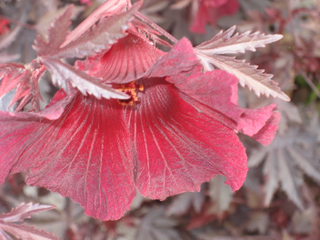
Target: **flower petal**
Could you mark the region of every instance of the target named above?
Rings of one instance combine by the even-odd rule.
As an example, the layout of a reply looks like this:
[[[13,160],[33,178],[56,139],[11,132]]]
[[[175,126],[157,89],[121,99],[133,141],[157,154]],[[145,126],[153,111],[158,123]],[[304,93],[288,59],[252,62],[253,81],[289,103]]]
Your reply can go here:
[[[86,209],[85,214],[104,220],[120,218],[129,207],[130,203],[136,192],[133,183],[133,168],[129,148],[129,136],[125,123],[121,120],[122,106],[115,100],[98,100],[91,96],[85,97],[78,92],[65,109],[61,117],[55,120],[48,120],[43,118],[35,117],[25,120],[17,115],[8,119],[3,117],[4,113],[0,114],[0,127],[7,130],[0,132],[0,155],[1,182],[9,170],[12,173],[27,171],[27,177],[26,182],[30,185],[41,186],[69,197],[78,202]]]
[[[194,71],[201,71],[202,67],[193,49],[191,42],[187,38],[183,38],[176,44],[173,47],[169,52],[162,56],[158,58],[155,64],[151,67],[150,67],[143,77],[153,78],[158,77],[156,78],[162,77],[176,75],[183,73],[185,74]]]
[[[193,22],[191,28],[190,26],[190,31],[196,33],[205,33],[205,27],[206,23],[209,23],[213,25],[216,25],[217,21],[222,17],[226,15],[234,14],[238,11],[240,4],[239,6],[238,0],[229,0],[225,1],[217,1],[207,4],[203,2],[201,3],[197,12],[193,18]]]
[[[237,86],[239,81],[236,77],[222,70],[215,70],[210,72],[194,74],[188,77],[181,75],[175,76],[165,79],[169,82],[172,83],[183,92],[192,98],[185,98],[187,102],[207,115],[216,118],[216,110],[228,118],[234,121],[233,123],[225,119],[221,118],[223,124],[240,132],[252,137],[252,136],[256,135],[255,139],[264,144],[269,144],[273,139],[277,129],[277,126],[280,120],[280,116],[275,116],[277,107],[273,104],[257,109],[245,109],[238,106],[238,101],[237,94],[238,90]],[[272,119],[273,128],[267,128],[269,132],[264,131],[264,135],[261,131],[258,138],[256,134],[263,128],[272,122],[268,121]]]
[[[233,190],[239,189],[245,180],[247,170],[245,150],[234,131],[215,120],[201,113],[181,99],[179,91],[173,86],[162,80],[149,79],[143,82],[146,90],[145,94],[141,94],[140,101],[135,111],[128,111],[127,116],[132,133],[133,147],[136,151],[133,155],[136,163],[136,186],[142,194],[150,198],[163,200],[168,196],[188,191],[200,191],[200,184],[211,179],[217,174],[221,174],[227,177],[226,184],[230,185]]]
[[[105,83],[116,83],[121,84],[130,82],[139,78],[155,63],[160,56],[164,55],[164,53],[156,48],[149,42],[141,37],[133,34],[127,34],[129,35],[121,39],[111,47],[111,49],[103,55],[98,64],[94,66],[92,70],[88,74],[98,78],[102,78]],[[88,63],[91,66],[93,59],[91,58]],[[81,64],[84,69],[86,68],[84,63]],[[79,62],[77,66],[80,66]]]

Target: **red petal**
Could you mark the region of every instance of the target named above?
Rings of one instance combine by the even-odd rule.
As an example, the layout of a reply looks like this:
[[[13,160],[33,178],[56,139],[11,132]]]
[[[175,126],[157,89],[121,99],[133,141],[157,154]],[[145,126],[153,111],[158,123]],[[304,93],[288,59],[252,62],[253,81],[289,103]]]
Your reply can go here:
[[[148,80],[144,83],[146,91],[140,98],[140,102],[135,111],[128,111],[128,120],[131,124],[130,127],[132,131],[133,145],[136,150],[136,183],[137,187],[142,194],[150,198],[164,200],[167,196],[189,191],[200,191],[200,184],[212,178],[217,174],[221,174],[227,177],[226,184],[230,185],[233,190],[239,189],[242,185],[245,179],[247,170],[245,150],[234,131],[215,120],[201,113],[181,99],[178,90],[171,85],[162,80]],[[158,82],[154,85],[149,85],[156,82]]]
[[[208,22],[209,23],[213,25],[216,25],[217,21],[223,16],[233,14],[237,12],[239,8],[239,4],[237,0],[229,0],[225,1],[221,1],[213,3],[215,1],[211,1],[211,3],[198,3],[200,4],[199,8],[197,12],[193,18],[193,22],[191,28],[190,26],[190,30],[191,32],[200,33],[205,33],[205,26]]]
[[[212,7],[217,8],[222,6],[226,4],[229,0],[204,0],[203,2],[203,6],[204,5],[208,7]]]
[[[115,100],[98,100],[92,96],[85,97],[78,93],[69,104],[60,118],[52,121],[41,118],[33,118],[26,121],[17,117],[6,118],[0,117],[0,127],[7,130],[0,134],[0,164],[2,181],[12,166],[10,173],[20,172],[28,170],[26,182],[31,185],[41,186],[69,197],[78,202],[86,209],[85,214],[101,219],[119,219],[129,207],[131,201],[135,194],[135,189],[133,183],[133,166],[130,154],[129,136],[125,123],[121,120],[122,106]]]
[[[220,118],[220,121],[231,128],[250,136],[257,134],[261,129],[270,124],[270,119],[274,117],[273,123],[274,127],[270,128],[268,133],[264,131],[264,134],[260,134],[256,139],[262,143],[266,144],[271,142],[276,132],[280,118],[275,116],[276,105],[274,104],[258,109],[245,109],[241,108],[237,105],[238,79],[234,76],[221,70],[214,70],[214,71],[203,73],[205,74],[199,73],[186,77],[182,75],[170,77],[166,80],[172,83],[183,92],[190,96],[187,101],[193,106],[210,116],[216,118],[216,111],[218,111],[225,116],[235,122],[233,123],[224,118]]]
[[[268,121],[262,129],[257,133],[252,136],[252,138],[261,143],[265,145],[268,145],[273,139],[277,130],[281,119],[281,115],[280,112],[275,112]]]
[[[220,17],[225,16],[223,15],[228,15],[236,13],[239,9],[240,5],[238,1],[239,0],[228,0],[225,5],[221,5],[218,10],[219,16]]]
[[[156,77],[162,77],[176,75],[189,72],[195,69],[201,71],[202,67],[199,63],[199,61],[193,49],[192,45],[188,39],[184,38],[173,46],[171,50],[163,56],[159,57],[157,61],[146,73],[143,77],[153,78]]]
[[[213,13],[212,16],[209,15],[208,11],[208,7],[200,3],[200,4],[199,8],[197,12],[193,17],[192,25],[190,27],[190,31],[194,33],[200,33],[204,34],[205,32],[205,25],[209,22],[211,22],[212,24],[216,24],[214,23],[219,19],[216,17],[216,13],[210,12]]]
[[[137,36],[133,34],[129,34],[128,36],[121,39],[115,44],[111,48],[100,60],[100,62],[88,73],[91,75],[100,78],[102,78],[104,82],[109,83],[126,83],[130,82],[139,78],[156,62],[158,58],[164,54],[164,53],[156,48],[152,45],[146,40],[141,37]],[[90,59],[89,65],[94,60]]]

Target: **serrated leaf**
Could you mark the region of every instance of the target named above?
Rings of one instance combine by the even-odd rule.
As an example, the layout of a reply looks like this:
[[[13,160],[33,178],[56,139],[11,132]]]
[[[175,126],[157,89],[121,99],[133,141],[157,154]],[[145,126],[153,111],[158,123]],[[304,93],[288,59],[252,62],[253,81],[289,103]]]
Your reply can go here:
[[[0,229],[0,240],[13,240],[11,236],[10,236],[5,232]]]
[[[299,187],[296,181],[295,180],[295,176],[292,175],[292,170],[290,170],[290,165],[289,167],[288,162],[286,159],[285,154],[282,149],[277,149],[277,156],[279,172],[278,171],[279,176],[278,178],[280,181],[282,189],[286,192],[288,196],[295,204],[298,208],[302,210],[304,208],[302,202],[300,195],[297,190]]]
[[[246,230],[250,232],[254,232],[257,231],[262,234],[266,234],[269,224],[269,214],[265,212],[261,211],[257,211],[259,212],[251,212],[249,215],[249,219],[246,225]]]
[[[267,155],[266,161],[264,166],[263,171],[265,177],[264,194],[265,192],[264,203],[265,206],[269,206],[271,202],[273,196],[279,185],[279,181],[278,177],[279,177],[277,164],[277,160],[275,156],[275,153],[271,152],[271,153]]]
[[[302,124],[302,119],[299,112],[298,107],[293,104],[289,102],[277,101],[277,104],[282,116],[281,121],[279,127],[279,134],[281,134],[285,132],[289,126],[289,123],[293,123]]]
[[[142,2],[138,2],[126,12],[114,16],[106,19],[102,19],[94,26],[78,38],[68,44],[64,46],[52,55],[52,53],[50,57],[61,58],[67,58],[89,56],[100,52],[109,48],[113,44],[115,43],[117,39],[124,37],[126,34],[125,32],[128,28],[128,24],[138,10],[141,6]]]
[[[21,205],[14,209],[12,209],[10,213],[2,214],[0,216],[0,221],[7,222],[18,222],[22,221],[27,218],[30,218],[32,214],[56,208],[53,206],[47,205],[33,204],[32,202],[27,204],[23,203]]]
[[[233,36],[232,36],[235,30],[235,25],[224,32],[222,31],[210,40],[209,40],[194,48],[204,68],[204,71],[210,71],[216,68],[224,70],[236,76],[239,80],[242,86],[246,85],[256,93],[257,95],[264,94],[268,97],[269,96],[278,97],[284,101],[288,101],[290,100],[288,96],[282,92],[275,82],[270,79],[274,76],[273,75],[264,73],[264,70],[258,70],[257,67],[244,62],[244,60],[238,60],[233,57],[227,56],[223,56],[220,54],[232,54],[243,53],[247,50],[252,51],[256,51],[256,48],[261,47],[265,47],[266,44],[276,41],[283,37],[280,35],[265,35],[258,32],[252,33],[249,31],[242,34],[237,33]]]
[[[0,50],[5,48],[9,46],[12,42],[14,42],[21,28],[21,26],[18,26],[14,28],[10,33],[6,34],[2,37],[0,39]]]
[[[15,104],[12,106],[10,106],[10,103],[13,98],[15,94],[15,90],[12,90],[0,97],[0,111],[8,111],[13,112],[17,106],[17,104]],[[1,80],[0,83],[1,85]]]
[[[12,55],[5,53],[0,53],[0,64],[5,63],[12,62],[18,59],[19,57],[20,59],[20,54],[10,54]]]
[[[171,218],[164,216],[164,210],[160,208],[157,208],[150,211],[143,217],[140,225],[136,235],[134,239],[141,240],[158,240],[173,239],[178,240],[183,239],[180,235],[179,233],[174,227],[178,225],[177,221]]]
[[[174,3],[175,4],[170,5],[170,8],[173,9],[182,9],[188,6],[192,1],[193,0],[179,0]]]
[[[218,68],[226,71],[234,75],[238,78],[241,85],[243,86],[245,85],[255,92],[258,97],[260,94],[264,94],[268,97],[269,96],[278,97],[285,101],[290,101],[289,97],[281,91],[276,82],[272,81],[271,79],[274,75],[264,73],[264,70],[257,69],[257,66],[248,64],[243,60],[238,60],[233,57],[228,56],[214,55],[214,58],[201,53],[196,50],[199,58],[203,64],[206,70],[213,70],[212,64],[213,65]]]
[[[80,37],[82,35],[101,18],[116,14],[119,14],[124,11],[125,8],[129,3],[131,6],[130,1],[124,0],[109,0],[104,3],[75,28],[66,38],[64,42],[61,47],[63,47],[74,41]]]
[[[67,91],[67,82],[69,82],[75,87],[84,95],[90,94],[94,96],[99,99],[102,97],[107,99],[112,98],[123,99],[127,99],[130,97],[125,94],[114,89],[109,85],[104,84],[98,79],[88,75],[85,73],[76,69],[69,65],[65,64],[58,60],[45,58],[44,57],[43,62],[47,69],[51,72],[52,76],[52,80],[54,84],[58,84],[61,87]]]
[[[56,240],[60,239],[51,234],[46,232],[24,224],[15,224],[12,222],[20,222],[27,218],[31,218],[31,214],[37,213],[55,208],[55,207],[47,205],[42,205],[30,203],[27,204],[23,203],[16,208],[11,210],[11,212],[4,214],[0,215],[0,239],[11,239],[7,233],[9,233],[18,239],[39,240]]]
[[[205,199],[205,195],[201,192],[187,192],[174,197],[174,198],[172,202],[169,206],[165,214],[169,216],[174,215],[181,215],[187,213],[191,206],[196,211],[194,212],[199,213],[201,210]]]
[[[26,71],[24,65],[20,64],[13,63],[9,63],[7,64],[0,64],[0,80],[1,78],[0,85],[0,97],[13,89],[19,84],[21,79]]]
[[[280,40],[283,36],[278,34],[268,35],[258,32],[251,33],[251,30],[241,34],[237,33],[233,36],[232,36],[237,26],[234,26],[225,31],[221,31],[215,36],[211,39],[197,46],[196,49],[201,50],[201,52],[209,55],[220,54],[232,54],[243,53],[248,50],[255,52],[256,48],[263,47],[267,44]]]
[[[212,209],[209,210],[210,213],[213,213],[219,215],[217,216],[222,216],[223,212],[227,210],[231,202],[232,198],[232,193],[230,187],[225,184],[224,185],[225,180],[225,176],[218,175],[209,181],[209,189],[208,193],[210,197],[215,203]]]
[[[47,41],[45,41],[38,35],[36,40],[35,41],[34,49],[38,52],[38,56],[44,56],[56,51],[65,40],[66,37],[68,33],[68,27],[69,29],[71,23],[69,19],[70,19],[71,15],[72,15],[73,5],[69,5],[66,9],[64,13],[58,17],[48,30],[48,37]]]
[[[53,22],[66,11],[66,9],[71,5],[67,5],[61,9],[61,5],[59,8],[60,3],[58,1],[54,0],[54,1],[50,0],[48,1],[42,1],[42,3],[46,9],[44,10],[45,14],[42,15],[41,18],[37,19],[37,23],[35,26],[37,33],[46,39],[46,37],[48,34],[48,30]],[[70,20],[77,20],[80,14],[85,10],[85,6],[73,6],[72,16],[71,14]]]
[[[320,183],[320,173],[310,163],[307,158],[306,158],[301,154],[293,147],[291,146],[287,146],[286,149],[291,157],[306,174],[311,177],[319,183]]]
[[[265,159],[263,170],[265,181],[264,188],[265,198],[264,202],[265,206],[269,206],[273,196],[279,185],[281,182],[281,187],[287,194],[289,199],[293,201],[295,205],[301,209],[303,209],[303,204],[301,198],[300,187],[303,181],[303,172],[317,181],[320,182],[320,171],[316,168],[313,162],[315,152],[311,151],[317,148],[314,146],[316,143],[316,134],[312,133],[302,132],[298,127],[290,127],[285,134],[276,136],[273,142],[267,148],[254,150],[249,158],[248,163],[249,167],[260,164]]]
[[[42,98],[38,87],[38,83],[41,77],[45,70],[45,68],[37,63],[33,62],[25,66],[20,64],[13,63],[3,64],[0,65],[0,77],[3,77],[1,81],[0,90],[0,96],[2,96],[15,88],[16,88],[15,95],[11,100],[8,106],[9,107],[20,100],[19,104],[15,110],[15,111],[19,111],[25,107],[30,101],[32,104],[31,108],[37,111],[41,110],[40,109],[39,102]]]
[[[60,239],[56,237],[51,234],[46,232],[42,230],[37,229],[32,226],[24,225],[19,225],[8,223],[2,223],[0,220],[0,229],[1,229],[11,234],[17,238],[19,239],[38,240],[58,240]]]

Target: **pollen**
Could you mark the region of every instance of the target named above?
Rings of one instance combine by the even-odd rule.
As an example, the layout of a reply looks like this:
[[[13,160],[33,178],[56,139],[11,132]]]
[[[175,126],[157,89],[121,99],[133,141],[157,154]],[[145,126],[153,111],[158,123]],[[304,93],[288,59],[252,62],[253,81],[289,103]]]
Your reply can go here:
[[[138,85],[137,86],[136,81],[132,81],[132,82],[125,84],[115,84],[114,87],[117,90],[121,92],[123,92],[130,96],[130,98],[125,100],[118,100],[118,103],[122,105],[126,105],[133,106],[134,102],[137,102],[138,100],[137,91],[144,91],[144,87],[142,84]]]

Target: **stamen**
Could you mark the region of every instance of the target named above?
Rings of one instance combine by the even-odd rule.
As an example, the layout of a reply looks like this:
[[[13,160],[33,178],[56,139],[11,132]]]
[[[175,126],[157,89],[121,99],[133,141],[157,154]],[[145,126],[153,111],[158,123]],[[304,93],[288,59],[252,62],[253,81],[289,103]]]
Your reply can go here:
[[[144,91],[144,87],[141,83],[141,85],[137,85],[135,80],[131,82],[126,84],[115,84],[114,87],[116,89],[119,91],[123,92],[130,96],[130,98],[125,100],[118,100],[118,103],[122,105],[126,105],[133,106],[133,103],[138,101],[137,90],[142,91],[140,92]]]

